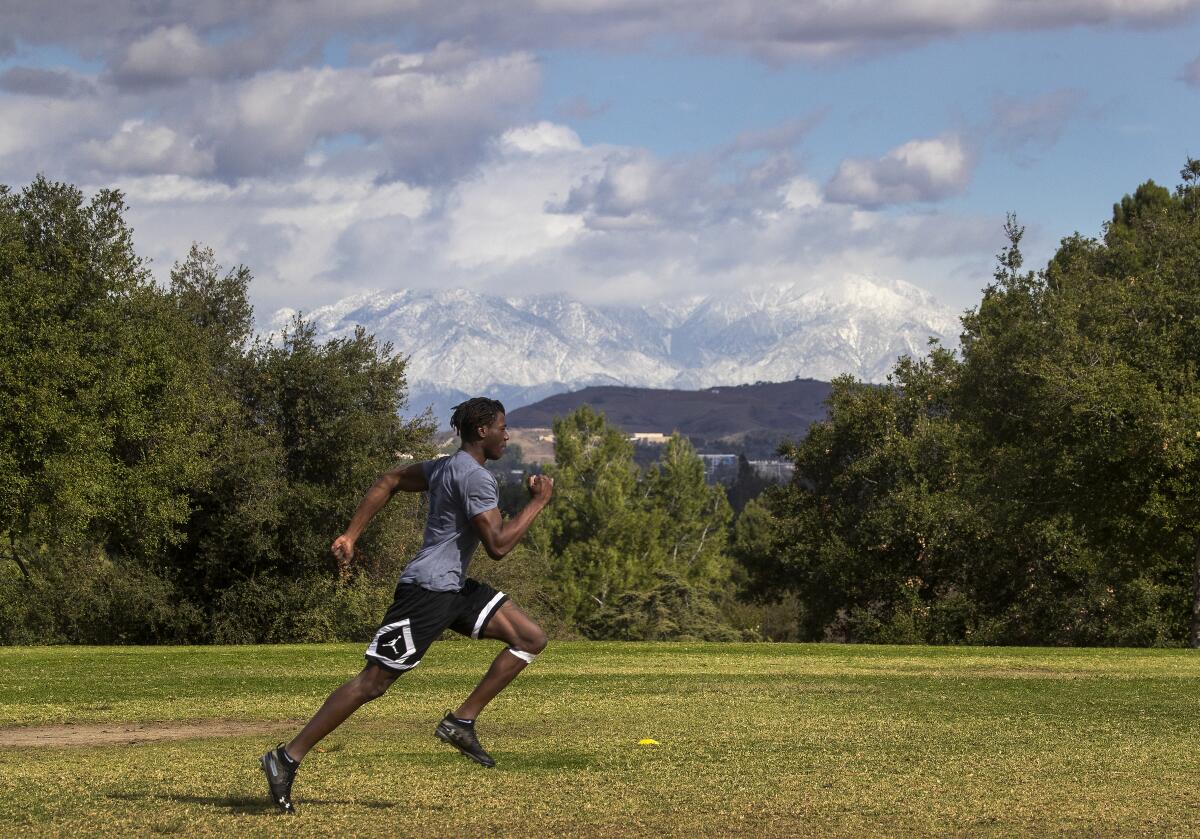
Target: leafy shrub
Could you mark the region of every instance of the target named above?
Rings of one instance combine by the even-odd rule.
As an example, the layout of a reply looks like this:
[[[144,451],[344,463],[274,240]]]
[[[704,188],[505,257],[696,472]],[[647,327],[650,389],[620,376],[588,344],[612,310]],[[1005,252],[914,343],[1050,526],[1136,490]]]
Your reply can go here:
[[[364,574],[344,582],[325,576],[294,580],[266,577],[243,581],[228,588],[216,599],[212,622],[212,640],[217,643],[238,644],[265,643],[313,643],[369,639],[392,600],[393,583],[374,580]]]
[[[715,595],[706,589],[691,585],[668,573],[659,573],[655,587],[647,591],[628,592],[603,605],[581,628],[588,638],[602,640],[740,641],[753,639],[753,633],[738,631],[723,620]]]
[[[195,640],[203,631],[203,614],[197,606],[179,597],[171,581],[129,561],[113,561],[98,549],[83,555],[56,556],[44,549],[30,556],[31,577],[27,580],[12,563],[6,564],[0,579],[0,643],[9,644],[133,644],[182,643]]]

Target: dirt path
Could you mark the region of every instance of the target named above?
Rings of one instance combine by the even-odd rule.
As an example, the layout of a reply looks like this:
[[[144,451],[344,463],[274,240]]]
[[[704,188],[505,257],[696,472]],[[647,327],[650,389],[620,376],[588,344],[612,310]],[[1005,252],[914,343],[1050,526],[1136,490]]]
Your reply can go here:
[[[0,729],[0,747],[77,747],[101,745],[127,745],[172,740],[239,736],[256,734],[260,735],[295,730],[300,723],[293,721],[248,722],[232,720],[206,720],[190,722],[122,722],[86,724],[49,725]]]

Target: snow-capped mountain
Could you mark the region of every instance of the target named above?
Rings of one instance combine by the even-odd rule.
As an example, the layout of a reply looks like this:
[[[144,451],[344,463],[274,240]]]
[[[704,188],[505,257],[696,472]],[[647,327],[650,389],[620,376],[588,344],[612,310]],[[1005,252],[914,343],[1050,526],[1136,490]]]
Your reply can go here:
[[[354,296],[306,314],[324,338],[350,335],[358,324],[409,357],[410,410],[417,413],[432,404],[436,417],[445,424],[451,406],[469,395],[490,394],[512,409],[557,393],[592,385],[617,384],[644,387],[693,389],[804,377],[827,380],[846,372],[873,383],[883,381],[900,354],[924,354],[930,336],[949,346],[957,345],[958,317],[916,286],[899,281],[883,282],[853,278],[835,286],[804,288],[798,284],[765,286],[712,296],[643,306],[590,306],[561,295],[503,298],[465,290],[407,290]],[[283,309],[273,318],[277,328],[295,313]]]

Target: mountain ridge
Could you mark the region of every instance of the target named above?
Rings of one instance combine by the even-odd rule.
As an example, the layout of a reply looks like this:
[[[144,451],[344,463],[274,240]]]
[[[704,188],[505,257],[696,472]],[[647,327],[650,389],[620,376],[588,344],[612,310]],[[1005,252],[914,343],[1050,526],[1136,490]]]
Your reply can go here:
[[[409,414],[431,407],[438,422],[445,426],[452,405],[470,396],[485,394],[501,400],[512,410],[556,394],[593,386],[625,386],[671,390],[691,390],[800,379],[829,380],[846,372],[871,383],[883,381],[900,355],[923,354],[931,336],[948,346],[957,346],[957,315],[941,305],[927,292],[909,283],[852,277],[840,283],[809,287],[796,282],[757,286],[737,291],[643,305],[590,305],[560,293],[510,298],[461,289],[373,292],[349,297],[306,314],[322,338],[349,336],[359,324],[408,358]],[[273,323],[278,329],[295,311],[277,311]]]

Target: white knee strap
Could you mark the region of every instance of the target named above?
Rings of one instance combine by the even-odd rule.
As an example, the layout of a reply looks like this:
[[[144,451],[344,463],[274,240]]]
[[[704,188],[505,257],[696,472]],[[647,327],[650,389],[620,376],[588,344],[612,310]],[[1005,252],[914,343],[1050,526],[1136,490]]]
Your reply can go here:
[[[538,656],[537,654],[519,650],[513,647],[508,647],[507,651],[528,664],[534,662]]]

